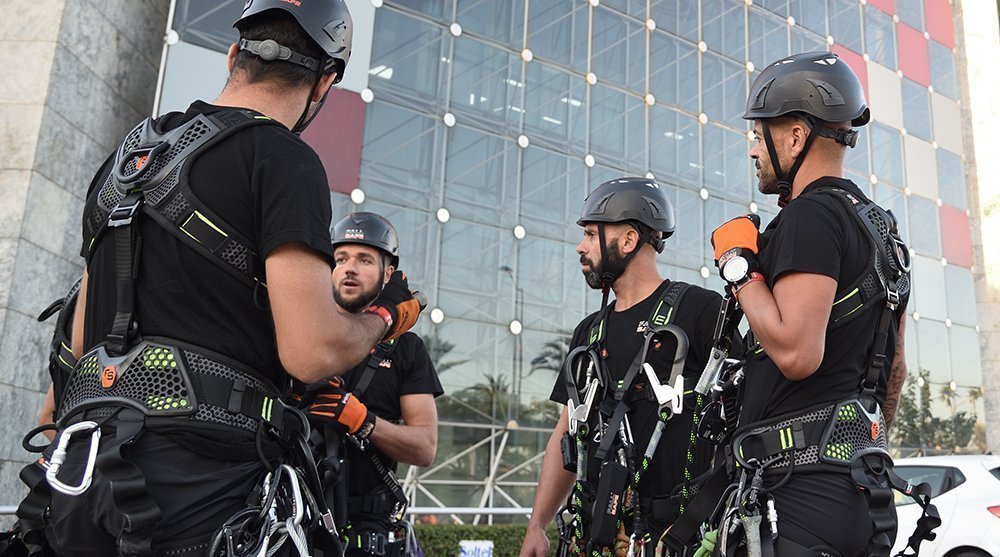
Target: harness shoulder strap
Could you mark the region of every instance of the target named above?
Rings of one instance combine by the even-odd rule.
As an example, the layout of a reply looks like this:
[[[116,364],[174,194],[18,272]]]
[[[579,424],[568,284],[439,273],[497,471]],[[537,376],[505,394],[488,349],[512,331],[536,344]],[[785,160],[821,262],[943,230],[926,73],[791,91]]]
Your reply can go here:
[[[55,405],[55,414],[59,414],[59,406],[63,391],[76,364],[76,359],[72,352],[70,337],[73,317],[82,279],[78,279],[70,288],[64,297],[56,300],[40,313],[37,319],[40,323],[48,320],[52,315],[57,314],[56,322],[49,352],[49,371],[53,386]]]
[[[112,169],[88,218],[86,243],[89,257],[107,226],[108,218],[121,203],[130,190],[140,190],[142,194],[143,212],[185,244],[252,288],[258,285],[260,271],[252,241],[238,232],[196,197],[190,187],[189,178],[192,162],[212,145],[245,128],[257,125],[278,125],[274,120],[249,110],[233,109],[210,114],[202,114],[166,133],[157,132],[155,120],[147,119],[129,133],[115,154]]]
[[[396,339],[378,343],[367,361],[365,368],[362,372],[355,386],[351,391],[355,397],[361,399],[369,387],[374,376],[381,364],[383,360],[393,352],[396,346]]]

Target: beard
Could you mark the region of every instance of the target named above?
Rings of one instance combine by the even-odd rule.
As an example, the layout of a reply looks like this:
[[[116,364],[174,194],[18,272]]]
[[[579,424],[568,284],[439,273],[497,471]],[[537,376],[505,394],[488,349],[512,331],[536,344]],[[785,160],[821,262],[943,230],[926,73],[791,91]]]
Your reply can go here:
[[[780,193],[777,177],[773,169],[770,165],[765,166],[761,165],[760,161],[756,161],[756,165],[759,175],[758,190],[761,194],[768,195],[775,195]]]
[[[586,282],[591,289],[602,289],[602,276],[606,270],[603,264],[592,261],[581,255],[580,259],[581,263],[589,266],[589,268],[582,271]],[[607,245],[607,262],[602,262],[607,264],[607,268],[612,269],[616,268],[622,261],[623,257],[618,247],[617,237]]]
[[[350,313],[355,313],[366,308],[373,302],[380,292],[381,288],[381,284],[376,284],[371,288],[364,291],[352,299],[345,298],[341,293],[339,288],[335,288],[333,292],[334,298],[337,304],[342,308]]]

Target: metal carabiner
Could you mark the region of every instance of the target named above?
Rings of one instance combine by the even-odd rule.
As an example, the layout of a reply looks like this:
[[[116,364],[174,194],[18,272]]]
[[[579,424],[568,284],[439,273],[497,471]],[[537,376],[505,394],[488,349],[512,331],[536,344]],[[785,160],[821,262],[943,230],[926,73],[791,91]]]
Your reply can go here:
[[[64,429],[59,435],[55,450],[47,466],[46,479],[52,488],[61,493],[71,496],[77,496],[85,492],[91,486],[101,433],[100,428],[95,421],[81,421]],[[68,446],[74,434],[84,430],[91,433],[91,441],[86,466],[79,485],[69,485],[59,480],[57,475],[66,458]]]

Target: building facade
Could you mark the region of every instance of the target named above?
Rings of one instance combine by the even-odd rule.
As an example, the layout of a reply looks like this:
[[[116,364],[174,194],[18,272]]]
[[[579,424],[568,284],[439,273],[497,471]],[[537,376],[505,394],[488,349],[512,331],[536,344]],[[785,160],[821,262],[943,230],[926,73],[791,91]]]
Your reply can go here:
[[[335,216],[355,209],[382,213],[394,223],[401,237],[401,266],[432,302],[417,328],[429,346],[448,395],[438,400],[441,425],[437,462],[431,468],[400,471],[415,507],[530,507],[542,452],[559,409],[547,399],[575,324],[598,307],[600,296],[583,282],[574,248],[581,235],[575,222],[586,192],[607,179],[630,175],[653,176],[670,194],[679,223],[659,261],[664,276],[720,290],[707,237],[718,224],[738,214],[758,213],[765,223],[776,214],[775,201],[757,193],[749,151],[749,125],[741,117],[749,84],[766,63],[795,52],[831,50],[853,66],[865,86],[874,119],[847,158],[848,176],[895,214],[911,250],[915,278],[906,346],[911,375],[894,445],[901,454],[986,450],[983,349],[990,339],[980,326],[982,273],[979,208],[969,127],[969,96],[960,5],[935,0],[348,0],[356,23],[354,53],[346,77],[305,136],[326,164]],[[195,98],[213,99],[225,83],[224,53],[236,36],[231,27],[242,1],[175,0],[167,19],[166,47],[153,101],[154,113],[182,109]]]

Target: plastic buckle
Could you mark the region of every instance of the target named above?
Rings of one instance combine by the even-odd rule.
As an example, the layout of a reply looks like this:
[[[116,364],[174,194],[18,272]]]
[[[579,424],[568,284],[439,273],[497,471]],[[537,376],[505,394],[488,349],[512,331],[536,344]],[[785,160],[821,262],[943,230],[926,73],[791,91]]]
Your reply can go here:
[[[129,194],[119,202],[117,206],[112,210],[108,218],[108,227],[116,227],[130,225],[136,213],[141,207],[144,201],[144,198],[141,192],[134,192]]]
[[[54,452],[50,460],[46,474],[46,478],[51,487],[61,493],[71,496],[77,496],[83,493],[90,487],[96,460],[101,432],[97,423],[92,421],[82,421],[68,427],[61,432]],[[74,434],[83,430],[91,433],[90,446],[86,466],[80,483],[74,486],[64,483],[58,479],[57,474],[65,460],[68,446]]]

